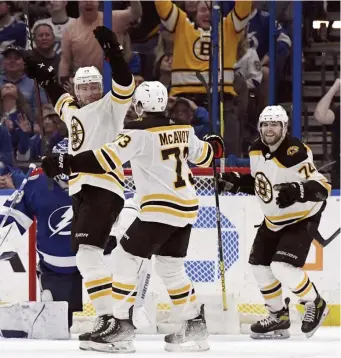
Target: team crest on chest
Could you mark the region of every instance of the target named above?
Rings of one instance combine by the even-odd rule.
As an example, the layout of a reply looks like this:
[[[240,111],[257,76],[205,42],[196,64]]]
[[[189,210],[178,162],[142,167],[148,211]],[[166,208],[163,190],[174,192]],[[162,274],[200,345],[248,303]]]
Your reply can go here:
[[[299,151],[299,147],[297,146],[292,146],[288,148],[287,151],[287,155],[292,156]]]
[[[262,200],[265,203],[269,203],[272,201],[273,197],[272,185],[264,173],[260,172],[257,172],[255,176],[255,190],[257,194]]]
[[[84,141],[85,135],[84,128],[82,124],[79,119],[74,116],[73,116],[71,120],[71,143],[73,151],[78,151],[81,147]]]
[[[210,41],[211,41],[209,36],[208,36],[205,35],[200,37],[194,42],[193,47],[193,52],[196,58],[197,58],[202,61],[209,61],[210,51]]]

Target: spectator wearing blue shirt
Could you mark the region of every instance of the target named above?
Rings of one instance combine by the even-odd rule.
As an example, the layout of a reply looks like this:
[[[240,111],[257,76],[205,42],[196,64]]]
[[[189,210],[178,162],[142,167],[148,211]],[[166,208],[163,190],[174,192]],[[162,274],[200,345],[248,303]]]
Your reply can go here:
[[[56,112],[55,112],[51,104],[42,106],[43,118],[44,134],[47,141],[47,151],[51,152],[53,147],[64,138],[67,137],[67,130],[64,123],[60,119]],[[18,148],[19,155],[18,155],[17,159],[22,161],[35,160],[39,160],[42,155],[42,138],[39,127],[35,125],[34,130],[35,134],[32,138],[29,131],[25,129],[25,123],[21,123],[23,124],[21,127],[22,131]]]
[[[268,102],[267,97],[268,97],[269,67],[270,59],[268,54],[269,50],[269,30],[270,24],[268,12],[258,10],[256,7],[258,3],[254,2],[252,4],[252,11],[250,17],[248,29],[248,35],[250,47],[255,49],[259,57],[263,76],[262,85],[260,90],[264,98],[263,102],[263,106],[266,106]],[[289,57],[291,48],[291,40],[279,23],[276,23],[275,35],[276,41],[276,73],[277,85],[278,85],[283,75],[285,65]]]
[[[0,175],[1,173],[4,165],[12,164],[13,158],[13,151],[11,139],[9,132],[6,126],[2,124],[2,120],[0,123],[0,163],[3,163],[0,167]]]
[[[25,174],[18,168],[16,168],[10,165],[6,165],[5,163],[1,162],[0,163],[0,190],[3,189],[18,189],[20,186],[22,182],[25,177]]]
[[[169,117],[177,123],[190,124],[194,129],[195,133],[198,138],[202,139],[204,135],[208,134],[210,130],[210,125],[208,111],[204,107],[200,107],[196,105],[193,101],[180,97],[177,98],[173,97],[169,97],[169,102],[168,111]]]
[[[24,63],[20,49],[12,46],[6,48],[3,54],[4,58],[3,62],[4,70],[4,74],[0,76],[0,87],[7,83],[11,83],[17,86],[22,94],[30,105],[33,113],[31,117],[33,118],[37,108],[36,104],[35,95],[34,81],[26,76],[24,72]],[[43,104],[47,103],[47,98],[44,91],[40,88],[40,97]]]
[[[26,27],[24,23],[16,18],[11,16],[11,8],[14,2],[8,1],[0,1],[0,67],[2,67],[2,54],[6,47],[10,45],[19,46],[25,49],[27,38],[26,31]]]
[[[6,83],[1,89],[0,94],[0,117],[2,118],[3,124],[7,126],[8,129],[11,136],[12,145],[14,150],[14,154],[16,153],[18,145],[20,133],[21,129],[18,123],[24,117],[29,120],[30,116],[30,109],[24,97],[15,85],[10,83]],[[32,126],[29,121],[29,127],[30,133],[32,130]]]

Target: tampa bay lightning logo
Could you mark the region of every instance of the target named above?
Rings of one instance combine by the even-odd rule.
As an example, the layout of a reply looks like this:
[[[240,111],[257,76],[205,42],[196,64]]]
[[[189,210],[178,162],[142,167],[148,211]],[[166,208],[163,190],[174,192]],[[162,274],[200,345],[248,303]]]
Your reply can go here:
[[[52,233],[49,237],[52,237],[57,234],[62,236],[66,236],[71,235],[71,226],[70,226],[73,215],[72,207],[70,206],[64,206],[57,209],[49,216],[48,223],[49,228]]]

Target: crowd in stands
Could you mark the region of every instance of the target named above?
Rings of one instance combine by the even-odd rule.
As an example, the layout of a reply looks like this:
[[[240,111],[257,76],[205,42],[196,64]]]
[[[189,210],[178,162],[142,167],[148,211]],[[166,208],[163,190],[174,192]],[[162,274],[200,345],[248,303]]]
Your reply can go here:
[[[103,24],[103,2],[93,1],[30,1],[28,7],[28,18],[31,25],[32,44],[26,30],[24,1],[0,1],[0,178],[11,176],[11,171],[19,162],[40,161],[43,146],[50,149],[67,134],[67,129],[56,114],[43,90],[37,90],[33,81],[25,75],[21,49],[32,49],[48,65],[52,65],[57,71],[59,81],[68,92],[73,94],[73,76],[79,67],[94,66],[103,72],[103,53],[92,32],[98,26]],[[112,1],[112,27],[124,49],[124,53],[137,85],[145,80],[160,80],[169,90],[168,116],[193,126],[200,139],[212,129],[205,89],[195,76],[195,71],[200,71],[208,81],[210,66],[210,40],[211,10],[208,1],[168,1]],[[224,139],[226,143],[226,156],[232,154],[238,157],[246,156],[248,147],[257,135],[257,122],[260,111],[267,105],[269,80],[269,15],[266,2],[258,1],[223,1],[222,6],[224,17],[223,33],[224,39],[224,61],[222,65],[224,70]],[[292,13],[289,6],[279,6],[277,17],[282,23],[278,22],[276,29],[276,74],[278,87],[290,63]],[[126,120],[133,119],[136,115],[129,109]],[[6,187],[7,180],[0,180],[0,189]],[[213,118],[219,131],[220,122],[218,118]],[[43,144],[41,133],[45,132]]]

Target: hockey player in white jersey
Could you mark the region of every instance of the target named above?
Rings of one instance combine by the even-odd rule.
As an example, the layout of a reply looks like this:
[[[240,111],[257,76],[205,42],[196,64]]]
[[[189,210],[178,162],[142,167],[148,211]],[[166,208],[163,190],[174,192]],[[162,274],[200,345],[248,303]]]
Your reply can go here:
[[[208,350],[209,346],[206,340],[208,336],[204,314],[204,307],[198,304],[194,288],[185,271],[184,262],[187,252],[192,225],[195,221],[198,213],[199,203],[194,186],[194,181],[187,160],[201,167],[209,167],[213,158],[220,158],[224,151],[223,139],[216,135],[207,135],[203,142],[194,135],[194,129],[188,125],[170,124],[164,113],[167,103],[168,97],[166,88],[159,82],[144,82],[136,90],[132,101],[139,119],[130,122],[113,143],[109,143],[96,150],[84,152],[76,156],[66,155],[57,156],[53,155],[43,160],[43,169],[49,177],[57,173],[84,172],[101,174],[112,170],[130,160],[137,193],[140,203],[140,210],[137,218],[129,228],[112,254],[112,259],[115,266],[113,276],[114,319],[110,324],[108,330],[102,334],[101,339],[92,340],[91,349],[112,352],[134,352],[134,329],[129,312],[135,301],[138,279],[138,270],[143,261],[155,255],[155,269],[164,282],[175,308],[184,322],[181,331],[165,336],[166,349],[171,351],[182,350]]]
[[[40,85],[44,87],[52,101],[56,112],[67,125],[69,133],[69,153],[74,155],[88,150],[95,149],[115,138],[123,127],[123,121],[130,105],[135,86],[133,77],[123,56],[123,50],[114,33],[103,26],[95,28],[94,35],[103,49],[106,61],[110,64],[112,71],[112,90],[102,98],[103,93],[102,76],[95,67],[87,67],[78,69],[74,78],[74,87],[76,99],[64,90],[58,83],[53,68],[45,66],[40,59],[29,53],[25,57],[26,69],[29,77],[37,79]],[[92,335],[97,335],[108,328],[104,323],[103,317],[109,317],[112,313],[111,282],[111,274],[104,264],[103,255],[103,247],[109,235],[112,226],[123,207],[124,199],[123,187],[124,183],[123,167],[117,166],[111,170],[96,174],[86,174],[73,171],[69,181],[69,192],[72,196],[73,208],[72,232],[73,248],[77,253],[76,258],[77,266],[83,277],[90,298],[99,317]],[[105,162],[108,154],[103,153],[100,161]]]
[[[331,187],[324,176],[318,172],[314,165],[311,150],[298,139],[287,134],[288,118],[286,111],[280,106],[268,106],[261,112],[258,128],[261,136],[251,147],[249,152],[251,167],[251,174],[241,175],[235,172],[219,174],[219,191],[242,192],[256,195],[264,214],[264,220],[258,231],[252,247],[249,259],[253,272],[270,314],[271,315],[251,326],[252,338],[289,338],[290,321],[287,298],[284,307],[282,296],[282,284],[289,288],[299,299],[305,310],[301,328],[308,338],[312,336],[328,314],[328,309],[325,301],[320,295],[317,289],[303,269],[312,241],[317,232],[322,212],[326,205],[326,200],[330,193]]]

